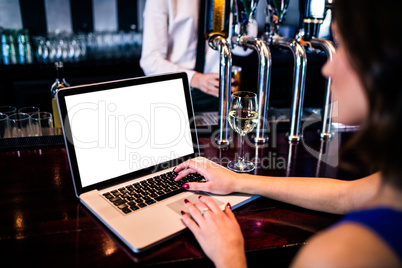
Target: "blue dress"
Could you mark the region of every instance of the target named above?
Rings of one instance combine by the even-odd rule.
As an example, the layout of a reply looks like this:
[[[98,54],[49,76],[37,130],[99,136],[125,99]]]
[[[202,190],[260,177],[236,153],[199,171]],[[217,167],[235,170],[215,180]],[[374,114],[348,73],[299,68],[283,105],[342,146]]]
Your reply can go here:
[[[352,212],[348,214],[339,221],[337,225],[342,223],[349,222],[353,222],[362,224],[370,229],[378,235],[392,248],[402,262],[402,211],[399,211],[387,208],[374,208],[360,211]]]

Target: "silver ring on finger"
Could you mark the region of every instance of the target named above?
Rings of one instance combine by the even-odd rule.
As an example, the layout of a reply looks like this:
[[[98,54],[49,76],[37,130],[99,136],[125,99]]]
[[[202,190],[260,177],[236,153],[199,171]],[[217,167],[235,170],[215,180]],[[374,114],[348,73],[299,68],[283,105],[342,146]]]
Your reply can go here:
[[[210,209],[206,207],[207,208],[203,208],[201,211],[201,215],[204,216],[205,213],[210,210]]]

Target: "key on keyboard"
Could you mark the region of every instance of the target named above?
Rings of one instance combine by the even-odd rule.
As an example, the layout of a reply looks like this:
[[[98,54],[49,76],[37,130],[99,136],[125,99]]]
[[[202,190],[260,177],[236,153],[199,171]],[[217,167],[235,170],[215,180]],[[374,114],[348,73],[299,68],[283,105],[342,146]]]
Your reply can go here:
[[[181,180],[177,182],[173,180],[179,173],[171,171],[148,179],[140,182],[105,193],[103,195],[109,202],[115,206],[125,214],[138,210],[154,203],[159,202],[167,198],[182,192],[186,190],[182,189],[182,185],[188,182],[205,182],[204,177],[197,173],[190,174]]]

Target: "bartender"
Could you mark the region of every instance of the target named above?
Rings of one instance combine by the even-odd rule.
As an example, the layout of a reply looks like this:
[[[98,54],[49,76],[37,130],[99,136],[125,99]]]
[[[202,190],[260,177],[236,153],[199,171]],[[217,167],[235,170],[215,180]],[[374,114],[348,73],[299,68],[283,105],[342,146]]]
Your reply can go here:
[[[194,109],[197,112],[212,111],[218,111],[219,83],[219,51],[214,50],[207,45],[207,41],[203,38],[203,28],[199,31],[199,25],[203,26],[204,17],[200,12],[204,13],[205,7],[200,9],[200,5],[205,5],[204,0],[195,1],[181,0],[147,0],[144,11],[144,24],[142,53],[140,64],[145,74],[150,75],[172,72],[186,72],[192,89],[192,94]],[[201,25],[198,21],[202,21]]]

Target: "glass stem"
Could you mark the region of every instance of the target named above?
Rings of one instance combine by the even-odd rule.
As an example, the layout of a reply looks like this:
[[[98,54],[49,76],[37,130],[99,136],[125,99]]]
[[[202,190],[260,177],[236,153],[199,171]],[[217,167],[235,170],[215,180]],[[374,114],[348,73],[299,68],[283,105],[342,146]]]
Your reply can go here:
[[[239,142],[239,147],[240,145],[239,152],[239,167],[240,165],[241,169],[243,169],[244,161],[243,155],[244,139],[244,135],[241,135],[239,134],[240,137],[238,138],[240,139]]]

